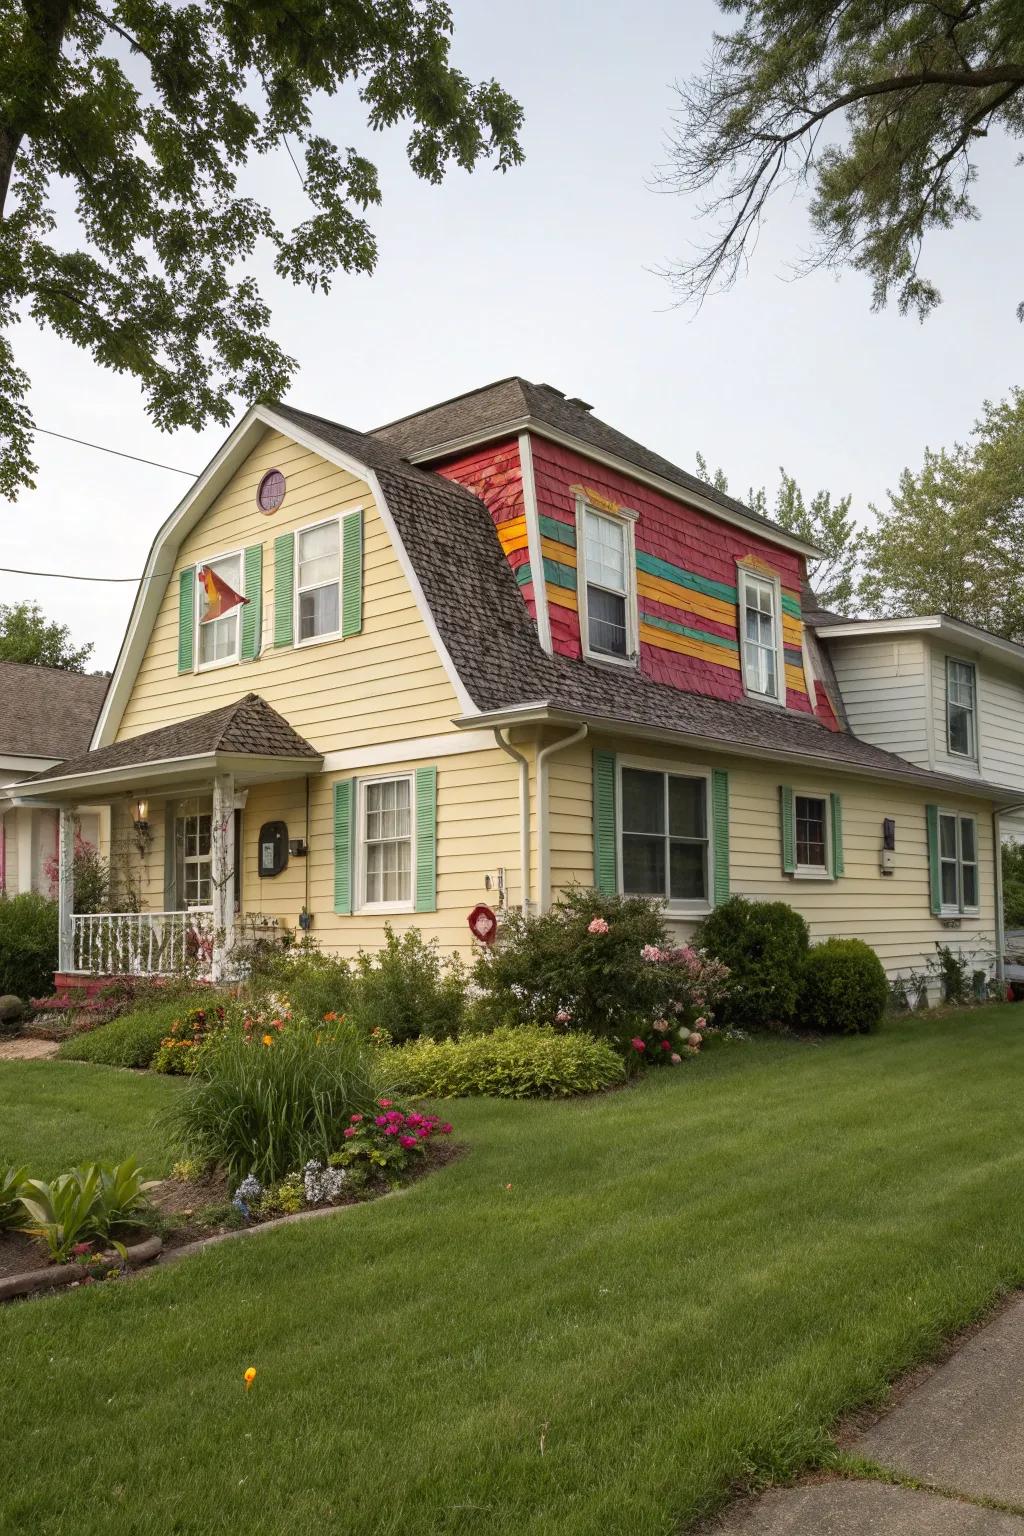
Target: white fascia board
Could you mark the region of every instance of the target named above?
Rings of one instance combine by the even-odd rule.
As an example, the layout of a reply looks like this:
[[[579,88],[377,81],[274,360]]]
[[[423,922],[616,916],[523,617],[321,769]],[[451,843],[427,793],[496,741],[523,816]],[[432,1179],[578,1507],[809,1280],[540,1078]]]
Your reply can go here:
[[[414,597],[418,609],[462,709],[468,715],[477,708],[458,675],[451,657],[441,637],[417,574],[405,548],[375,472],[366,465],[342,452],[315,434],[306,431],[266,407],[255,407],[256,412],[263,423],[281,432],[325,459],[366,482],[374,498],[377,509]]]
[[[1005,660],[1010,665],[1024,668],[1024,647],[964,622],[942,615],[929,615],[894,619],[869,620],[818,626],[815,633],[828,639],[884,637],[909,633],[930,633],[953,644]]]
[[[494,427],[435,445],[426,450],[407,455],[411,463],[423,465],[497,439],[528,432],[570,449],[581,456],[612,469],[625,476],[659,491],[671,499],[702,511],[715,518],[811,559],[822,558],[823,551],[787,532],[725,507],[700,493],[639,467],[629,460],[595,447],[584,440],[528,416],[522,416],[498,424]]]
[[[43,771],[61,761],[60,757],[55,756],[45,757],[33,757],[12,753],[8,754],[0,754],[0,774],[6,775],[8,773],[27,775]],[[1,782],[8,782],[5,777]]]
[[[177,785],[180,781],[211,778],[220,772],[233,772],[239,777],[270,781],[299,778],[320,773],[323,758],[287,758],[238,753],[216,752],[91,770],[24,784],[25,797],[14,795],[18,802],[44,804],[58,802],[87,791],[103,796],[144,788],[157,788],[163,784]]]
[[[468,716],[465,722],[469,730],[437,736],[405,739],[391,742],[383,742],[370,746],[324,753],[323,769],[325,773],[401,764],[496,749],[493,734],[489,731],[477,729],[480,716]]]
[[[464,723],[494,728],[530,723],[567,725],[588,724],[592,734],[615,736],[681,746],[723,756],[794,764],[846,776],[880,780],[890,785],[904,783],[988,801],[1018,800],[1021,790],[931,773],[926,770],[899,771],[838,760],[827,755],[752,746],[741,742],[731,743],[698,735],[551,707],[540,702],[481,713]]]

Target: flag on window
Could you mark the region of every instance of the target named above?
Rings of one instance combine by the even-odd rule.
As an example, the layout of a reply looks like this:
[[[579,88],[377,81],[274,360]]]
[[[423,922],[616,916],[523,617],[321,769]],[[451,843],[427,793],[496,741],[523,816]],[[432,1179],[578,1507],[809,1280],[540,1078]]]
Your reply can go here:
[[[206,610],[201,617],[200,623],[210,622],[223,616],[238,606],[249,602],[248,598],[236,592],[210,567],[201,567],[198,574],[204,588],[206,597]]]

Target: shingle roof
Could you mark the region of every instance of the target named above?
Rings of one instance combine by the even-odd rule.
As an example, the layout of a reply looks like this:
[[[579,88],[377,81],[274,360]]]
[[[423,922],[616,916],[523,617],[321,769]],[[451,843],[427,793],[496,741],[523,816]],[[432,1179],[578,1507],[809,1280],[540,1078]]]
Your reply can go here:
[[[276,405],[274,411],[374,470],[455,670],[479,710],[494,711],[530,703],[545,703],[554,710],[672,732],[770,756],[813,756],[842,767],[920,780],[925,771],[844,731],[834,732],[813,717],[767,704],[717,700],[652,681],[635,672],[591,661],[578,661],[543,651],[486,507],[476,496],[442,476],[407,464],[392,445],[291,407]],[[937,783],[966,783],[932,774]]]
[[[80,753],[87,749],[110,679],[105,675],[88,675],[38,665],[0,661],[0,754],[44,758],[59,758]]]
[[[589,405],[547,384],[536,384],[515,375],[374,429],[370,436],[384,440],[403,454],[417,456],[462,438],[486,433],[526,417],[570,435],[593,448],[615,456],[760,525],[785,534],[786,530],[594,416]]]
[[[33,782],[214,754],[230,754],[320,760],[320,754],[289,723],[258,695],[251,692],[228,706],[129,738],[63,762],[33,778]]]

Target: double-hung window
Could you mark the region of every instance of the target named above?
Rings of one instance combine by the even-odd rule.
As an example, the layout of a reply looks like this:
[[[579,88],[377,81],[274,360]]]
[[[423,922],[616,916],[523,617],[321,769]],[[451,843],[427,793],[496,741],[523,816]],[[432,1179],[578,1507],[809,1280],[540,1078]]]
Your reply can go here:
[[[301,530],[297,536],[296,566],[297,610],[297,631],[299,643],[334,635],[340,631],[340,590],[341,566],[340,525],[336,517],[320,524]]]
[[[707,778],[623,766],[621,773],[621,863],[623,892],[627,895],[660,897],[675,907],[703,909],[708,904],[710,855],[708,825]]]
[[[974,664],[949,657],[946,661],[946,697],[947,743],[950,754],[973,759],[977,757],[976,704],[976,670]]]
[[[362,881],[361,906],[369,908],[411,908],[413,899],[413,857],[415,826],[411,775],[364,780],[360,786],[360,848]]]
[[[176,840],[178,889],[181,908],[208,907],[212,901],[212,817],[210,813],[184,814],[177,819]]]
[[[240,622],[241,604],[219,617],[207,617],[211,607],[206,584],[201,578],[196,580],[196,593],[199,642],[198,663],[200,668],[234,662],[239,659]],[[234,593],[242,593],[242,557],[240,551],[202,564],[196,570],[209,570]]]
[[[942,912],[948,914],[977,910],[979,906],[979,889],[976,821],[974,817],[940,811],[938,818],[939,863]]]
[[[635,585],[632,519],[596,511],[584,502],[579,507],[577,538],[582,557],[579,577],[583,590],[582,618],[584,625],[584,651],[589,656],[620,661],[632,660],[635,649]]]
[[[740,566],[738,574],[738,589],[740,616],[741,655],[744,687],[748,694],[785,703],[784,667],[782,654],[780,609],[781,594],[778,582],[773,578]]]
[[[808,796],[796,794],[794,800],[796,874],[826,875],[829,871],[828,816],[828,800],[822,796]]]

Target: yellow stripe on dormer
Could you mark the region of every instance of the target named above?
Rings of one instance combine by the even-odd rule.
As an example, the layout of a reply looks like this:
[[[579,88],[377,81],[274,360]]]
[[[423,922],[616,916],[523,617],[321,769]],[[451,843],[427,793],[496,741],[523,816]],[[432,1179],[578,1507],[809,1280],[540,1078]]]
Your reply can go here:
[[[506,555],[527,547],[528,541],[525,514],[495,525],[501,546]]]

